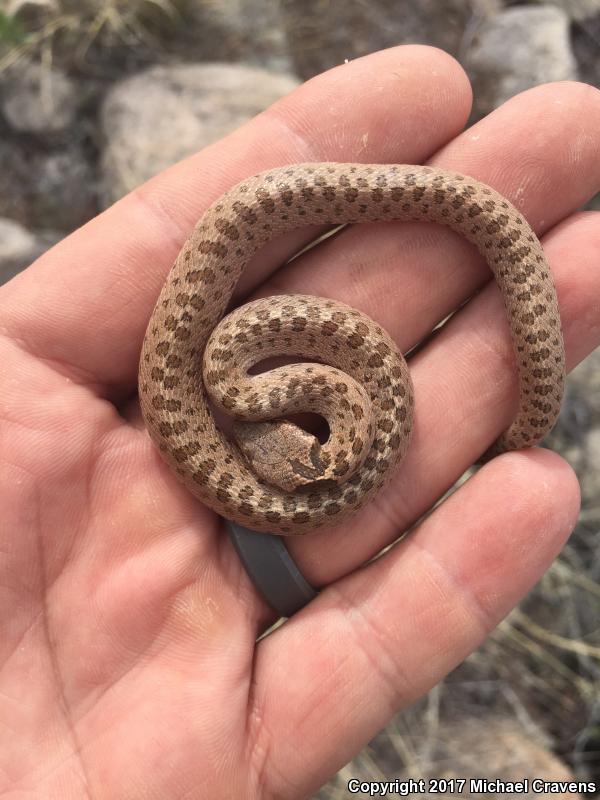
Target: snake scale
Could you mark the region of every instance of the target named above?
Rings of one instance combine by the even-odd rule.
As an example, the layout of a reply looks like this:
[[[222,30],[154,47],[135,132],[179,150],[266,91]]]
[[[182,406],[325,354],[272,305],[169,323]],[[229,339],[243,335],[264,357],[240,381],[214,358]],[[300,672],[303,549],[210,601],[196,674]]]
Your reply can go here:
[[[142,413],[151,436],[165,458],[191,492],[214,511],[252,529],[281,534],[298,534],[338,522],[368,502],[407,451],[412,425],[413,390],[406,363],[390,336],[363,313],[335,301],[302,295],[273,296],[249,303],[225,316],[237,281],[251,258],[268,240],[303,226],[391,220],[433,221],[449,226],[475,244],[491,268],[503,298],[513,342],[520,389],[516,418],[488,453],[536,445],[554,424],[561,405],[565,371],[564,349],[555,287],[540,243],[521,213],[494,189],[463,175],[425,166],[307,163],[273,169],[243,181],[216,201],[201,218],[179,254],[161,292],[147,329],[140,358],[139,391]],[[327,420],[330,432],[325,444],[286,418],[299,412],[314,412]],[[248,371],[271,355],[306,360],[311,363],[289,363],[256,375]],[[236,419],[232,435],[226,436],[214,421],[214,407]]]

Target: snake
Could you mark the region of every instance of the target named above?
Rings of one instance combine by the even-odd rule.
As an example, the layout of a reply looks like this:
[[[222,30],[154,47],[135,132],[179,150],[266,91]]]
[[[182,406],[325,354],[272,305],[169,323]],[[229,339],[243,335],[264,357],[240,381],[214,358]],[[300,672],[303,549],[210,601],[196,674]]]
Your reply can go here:
[[[263,171],[231,188],[205,211],[177,256],[152,312],[141,348],[138,389],[145,426],[164,460],[193,495],[215,512],[252,530],[282,535],[302,534],[336,525],[362,508],[389,479],[406,454],[413,427],[414,392],[406,360],[389,334],[364,313],[333,299],[299,294],[266,296],[229,311],[239,279],[252,258],[269,241],[301,227],[316,226],[320,233],[334,226],[381,221],[430,221],[450,227],[475,245],[489,265],[502,296],[511,335],[519,387],[518,405],[512,423],[486,451],[485,460],[503,452],[537,445],[557,420],[564,390],[565,355],[556,290],[540,241],[522,214],[501,193],[469,176],[429,166],[324,162],[296,164]],[[298,422],[304,412],[318,415],[329,428],[325,441]]]

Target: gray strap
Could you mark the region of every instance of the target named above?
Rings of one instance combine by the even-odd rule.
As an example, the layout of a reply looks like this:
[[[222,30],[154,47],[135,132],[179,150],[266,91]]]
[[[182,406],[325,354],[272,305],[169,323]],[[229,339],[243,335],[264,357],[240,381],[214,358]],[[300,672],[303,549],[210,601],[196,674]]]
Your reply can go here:
[[[301,573],[293,560],[280,536],[252,531],[229,520],[224,520],[234,546],[252,582],[267,602],[280,616],[289,617],[309,603],[318,593],[308,582]]]

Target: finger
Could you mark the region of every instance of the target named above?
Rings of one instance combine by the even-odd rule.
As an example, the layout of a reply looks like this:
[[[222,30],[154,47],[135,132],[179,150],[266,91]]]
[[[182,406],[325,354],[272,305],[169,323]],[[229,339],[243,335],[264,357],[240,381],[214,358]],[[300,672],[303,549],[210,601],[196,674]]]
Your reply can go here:
[[[510,422],[515,407],[517,386],[513,374],[514,358],[503,307],[495,287],[490,285],[461,311],[426,348],[409,362],[415,389],[415,416],[414,433],[406,458],[390,483],[367,508],[344,526],[310,536],[287,540],[287,545],[305,576],[317,586],[325,585],[364,563],[421,517]],[[600,244],[600,213],[587,212],[571,217],[544,236],[543,243],[556,282],[569,369],[600,344],[600,311],[595,299],[600,295],[600,272],[597,268],[597,255]]]
[[[268,762],[261,774],[271,781],[264,792],[270,796],[303,796],[313,791],[350,758],[400,709],[420,697],[472,651],[545,571],[559,551],[576,520],[579,504],[578,482],[568,465],[553,453],[537,450],[506,455],[490,463],[446,502],[408,538],[379,560],[330,587],[308,608],[259,644],[255,661],[255,681],[248,718],[261,721],[251,728],[256,758],[268,754]]]
[[[36,265],[2,289],[0,305],[5,331],[36,355],[62,363],[81,380],[96,381],[115,390],[130,391],[135,385],[141,340],[160,287],[177,252],[204,209],[224,191],[246,176],[276,165],[307,160],[422,161],[462,129],[470,110],[470,86],[460,65],[438,49],[408,45],[380,52],[340,67],[310,81],[227,138],[167,171],[123,200],[45,255]],[[300,239],[291,237],[262,253],[245,279],[247,285],[293,253]]]

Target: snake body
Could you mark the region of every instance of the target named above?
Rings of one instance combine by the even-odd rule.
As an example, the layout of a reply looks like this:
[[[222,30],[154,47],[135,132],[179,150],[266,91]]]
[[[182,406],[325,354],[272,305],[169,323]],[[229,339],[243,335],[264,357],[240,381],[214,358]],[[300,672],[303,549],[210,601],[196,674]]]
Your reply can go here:
[[[540,243],[521,213],[492,188],[463,175],[423,166],[311,163],[273,169],[245,180],[225,194],[205,212],[179,254],[158,299],[143,342],[139,378],[140,403],[147,428],[163,456],[194,495],[218,513],[252,529],[282,534],[303,533],[338,521],[367,503],[406,452],[412,427],[413,389],[404,359],[387,333],[362,313],[332,300],[299,295],[277,296],[255,301],[224,317],[240,275],[256,251],[270,239],[302,226],[390,220],[434,221],[449,226],[473,242],[487,260],[502,294],[511,332],[519,378],[519,405],[513,422],[493,446],[492,453],[535,445],[554,424],[561,405],[565,371],[564,350],[555,287]],[[316,412],[327,420],[331,434],[325,444],[284,418],[303,411]],[[291,363],[254,376],[248,369],[270,356],[300,357],[313,363]],[[211,403],[237,420],[234,443],[215,424]]]

